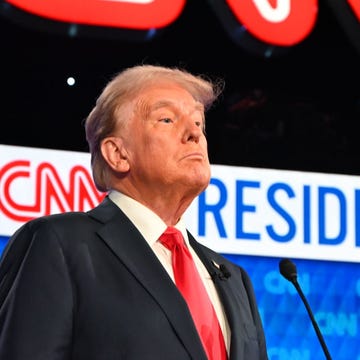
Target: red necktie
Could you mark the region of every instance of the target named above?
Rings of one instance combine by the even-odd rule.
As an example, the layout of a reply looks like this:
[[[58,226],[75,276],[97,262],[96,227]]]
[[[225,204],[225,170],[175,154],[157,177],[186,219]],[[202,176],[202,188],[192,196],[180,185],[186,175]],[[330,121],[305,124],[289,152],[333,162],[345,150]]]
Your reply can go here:
[[[188,306],[196,327],[201,339],[209,360],[223,360],[227,359],[227,355],[223,336],[216,314],[194,262],[187,246],[185,245],[183,237],[180,231],[173,227],[168,227],[164,233],[160,237],[160,242],[172,252],[172,263],[174,274],[175,282],[179,290],[187,302]]]

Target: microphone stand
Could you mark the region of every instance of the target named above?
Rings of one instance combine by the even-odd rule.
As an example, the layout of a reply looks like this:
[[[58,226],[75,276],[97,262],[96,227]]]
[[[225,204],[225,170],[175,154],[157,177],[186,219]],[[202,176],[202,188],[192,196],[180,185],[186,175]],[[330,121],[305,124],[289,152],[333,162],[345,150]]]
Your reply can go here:
[[[300,296],[304,304],[309,315],[314,328],[324,353],[327,360],[331,360],[331,357],[321,332],[312,312],[312,311],[306,298],[296,278],[293,277],[290,281],[294,285]]]

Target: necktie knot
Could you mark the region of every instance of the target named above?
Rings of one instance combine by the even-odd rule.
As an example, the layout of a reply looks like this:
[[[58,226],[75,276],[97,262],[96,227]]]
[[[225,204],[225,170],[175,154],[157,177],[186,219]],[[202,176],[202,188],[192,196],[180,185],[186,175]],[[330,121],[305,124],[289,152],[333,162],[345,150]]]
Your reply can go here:
[[[172,251],[176,248],[178,248],[184,246],[184,240],[182,234],[179,230],[174,227],[169,226],[165,231],[160,237],[159,239],[161,243],[171,251]]]

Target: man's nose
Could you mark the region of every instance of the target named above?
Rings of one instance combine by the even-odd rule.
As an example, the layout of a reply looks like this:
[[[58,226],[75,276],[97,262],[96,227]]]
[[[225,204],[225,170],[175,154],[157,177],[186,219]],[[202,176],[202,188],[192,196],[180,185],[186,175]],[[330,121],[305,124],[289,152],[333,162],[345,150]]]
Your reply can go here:
[[[202,125],[199,121],[189,120],[186,124],[185,135],[185,139],[188,143],[188,141],[192,141],[198,143],[200,138],[203,134],[203,130]]]

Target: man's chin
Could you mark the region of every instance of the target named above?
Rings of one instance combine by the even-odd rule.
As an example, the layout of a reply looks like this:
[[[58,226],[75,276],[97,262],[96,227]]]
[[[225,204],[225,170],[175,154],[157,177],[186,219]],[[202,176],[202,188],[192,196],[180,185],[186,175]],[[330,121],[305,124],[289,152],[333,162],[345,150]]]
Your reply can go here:
[[[210,181],[210,178],[207,177],[203,179],[198,179],[193,182],[192,185],[192,186],[194,190],[197,189],[197,194],[199,194],[205,190],[208,186]]]
[[[182,185],[188,188],[189,192],[193,192],[197,194],[199,194],[205,190],[208,186],[210,181],[210,172],[206,169],[191,169],[191,168],[184,171],[184,172],[178,179]],[[179,179],[181,178],[182,180]]]

